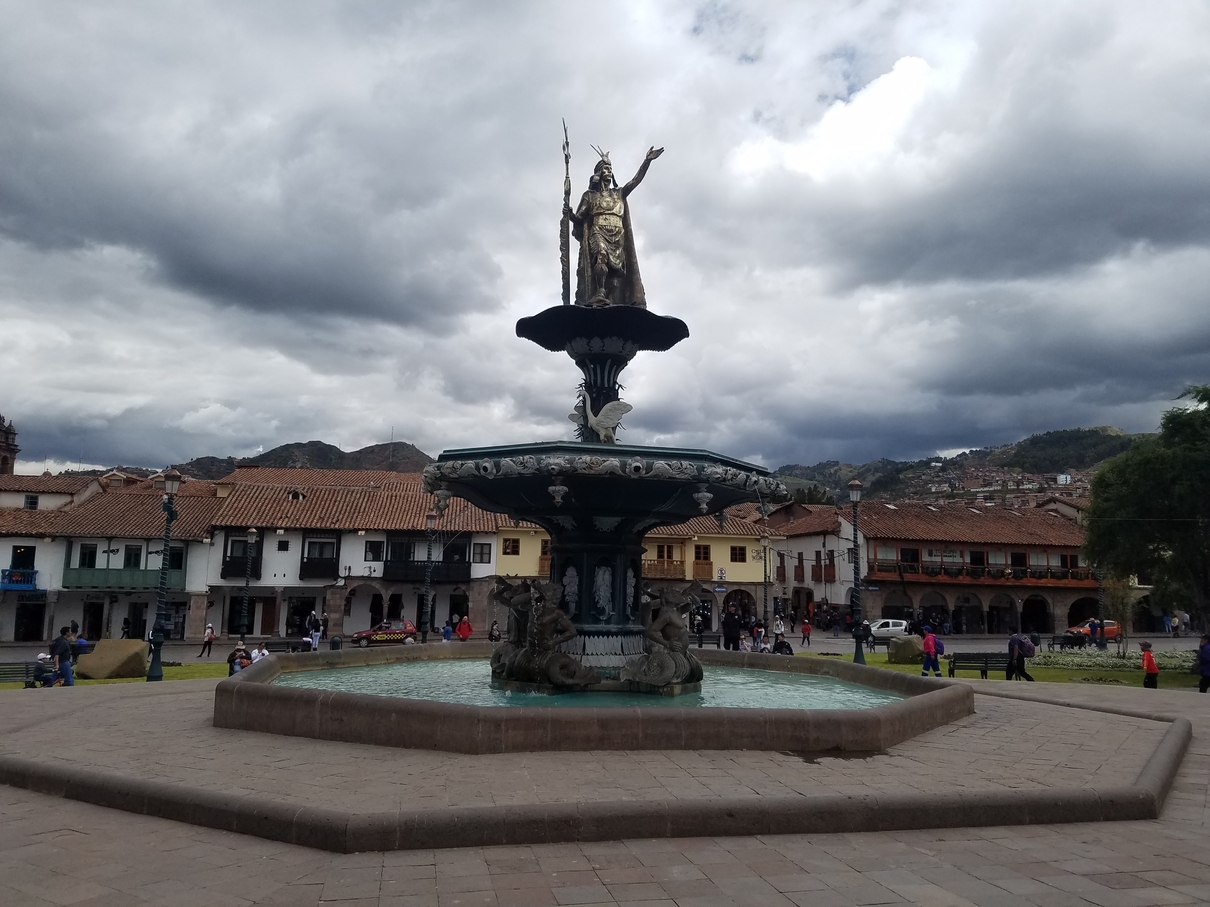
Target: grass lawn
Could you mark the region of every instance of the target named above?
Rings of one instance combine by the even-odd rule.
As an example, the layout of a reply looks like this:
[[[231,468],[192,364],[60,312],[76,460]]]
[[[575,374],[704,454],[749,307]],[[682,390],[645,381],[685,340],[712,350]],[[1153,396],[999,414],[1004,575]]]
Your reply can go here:
[[[206,663],[164,667],[164,681],[187,680],[226,677],[229,669],[225,662],[214,664]],[[144,678],[128,678],[126,679],[100,680],[90,680],[76,679],[76,685],[82,685],[116,683],[145,682]],[[0,690],[23,689],[23,683],[5,683],[0,685]]]
[[[1027,662],[1027,671],[1038,682],[1097,684],[1112,686],[1129,686],[1142,687],[1143,675],[1141,670],[1070,669],[1060,668],[1029,667]],[[1186,672],[1160,670],[1159,688],[1197,688],[1199,676]],[[920,664],[888,664],[886,652],[870,653],[866,652],[866,665],[915,674],[919,674]],[[981,680],[977,671],[957,671],[956,679]],[[948,664],[943,656],[941,663],[943,675],[948,676]],[[989,673],[989,679],[1004,680],[1003,674]],[[837,656],[821,656],[811,652],[801,653],[810,657],[832,658]],[[843,660],[851,660],[851,654],[845,654]]]

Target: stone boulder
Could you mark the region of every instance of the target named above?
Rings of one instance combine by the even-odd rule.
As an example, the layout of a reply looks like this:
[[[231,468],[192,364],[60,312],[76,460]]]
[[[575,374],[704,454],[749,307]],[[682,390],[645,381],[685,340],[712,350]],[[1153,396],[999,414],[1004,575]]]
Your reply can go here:
[[[146,676],[149,645],[146,641],[134,639],[102,639],[97,641],[92,653],[79,656],[75,671],[78,678],[95,680],[119,678],[137,678]]]
[[[892,640],[888,650],[888,663],[895,664],[918,664],[923,662],[923,643],[921,638],[913,634]]]

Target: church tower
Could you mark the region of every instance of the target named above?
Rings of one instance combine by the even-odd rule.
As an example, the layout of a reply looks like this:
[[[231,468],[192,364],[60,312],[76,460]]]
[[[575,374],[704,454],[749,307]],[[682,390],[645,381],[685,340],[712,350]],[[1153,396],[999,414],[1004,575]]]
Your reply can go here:
[[[0,413],[0,475],[10,475],[14,474],[16,459],[20,449],[16,443],[17,432],[11,422],[6,423],[3,417]]]

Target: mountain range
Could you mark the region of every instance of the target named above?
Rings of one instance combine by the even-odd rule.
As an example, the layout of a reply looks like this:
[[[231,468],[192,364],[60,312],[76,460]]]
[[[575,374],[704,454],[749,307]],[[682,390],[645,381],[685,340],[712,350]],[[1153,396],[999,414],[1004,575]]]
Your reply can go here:
[[[174,466],[184,475],[199,479],[214,480],[227,475],[238,467],[258,467],[367,470],[386,470],[409,473],[418,473],[434,459],[409,443],[400,441],[373,445],[348,453],[333,445],[315,440],[285,444],[253,457],[243,458],[202,456]]]

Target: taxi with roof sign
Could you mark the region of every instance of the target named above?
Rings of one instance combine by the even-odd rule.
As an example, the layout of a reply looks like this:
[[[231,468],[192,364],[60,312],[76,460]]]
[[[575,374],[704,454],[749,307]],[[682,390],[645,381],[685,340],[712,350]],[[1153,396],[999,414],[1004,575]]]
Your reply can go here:
[[[415,626],[410,620],[402,619],[390,619],[382,622],[370,629],[356,632],[351,637],[351,643],[363,648],[373,645],[390,644],[404,644],[410,639],[415,643],[418,632]]]

